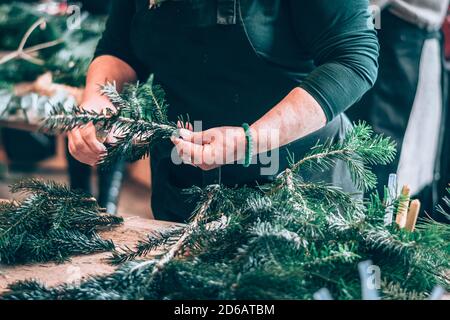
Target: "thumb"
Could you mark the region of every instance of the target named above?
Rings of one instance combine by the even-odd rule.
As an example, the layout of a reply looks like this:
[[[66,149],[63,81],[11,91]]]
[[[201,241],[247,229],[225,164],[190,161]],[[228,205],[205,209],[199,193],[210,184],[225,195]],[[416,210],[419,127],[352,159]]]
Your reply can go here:
[[[204,144],[203,143],[203,132],[195,132],[184,129],[180,129],[179,133],[180,133],[181,138],[185,141],[200,145]]]
[[[186,141],[193,142],[192,140],[194,139],[195,133],[189,130],[182,128],[180,129],[179,130],[179,134],[182,139]]]

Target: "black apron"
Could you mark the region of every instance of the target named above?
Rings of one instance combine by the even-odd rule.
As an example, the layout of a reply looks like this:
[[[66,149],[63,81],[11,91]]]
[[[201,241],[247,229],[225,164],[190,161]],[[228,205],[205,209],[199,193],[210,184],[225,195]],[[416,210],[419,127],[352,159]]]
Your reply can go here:
[[[287,95],[299,83],[265,62],[255,51],[249,38],[239,12],[239,1],[217,1],[217,14],[213,22],[198,18],[201,14],[195,11],[195,1],[166,1],[158,9],[150,10],[140,8],[133,22],[132,42],[134,50],[139,59],[148,63],[149,68],[166,91],[169,104],[169,119],[176,120],[179,115],[189,114],[190,120],[202,120],[202,130],[222,126],[240,126],[245,122],[251,124],[260,118]],[[279,160],[272,175],[261,175],[261,164],[253,164],[248,169],[238,164],[226,165],[218,169],[206,172],[189,165],[175,165],[171,158],[174,146],[170,141],[157,146],[151,153],[152,179],[152,210],[156,219],[184,222],[189,218],[196,204],[182,191],[195,185],[202,187],[216,182],[228,186],[253,186],[273,181],[274,177],[288,166],[288,150],[299,160],[320,139],[338,137],[342,138],[350,125],[343,116],[339,116],[322,129],[287,146],[272,152],[279,152]],[[306,179],[334,183],[343,187],[350,192],[355,192],[349,173],[341,163],[328,172],[312,175]],[[144,39],[151,42],[150,49],[143,51],[139,43]],[[252,108],[251,117],[246,108]]]

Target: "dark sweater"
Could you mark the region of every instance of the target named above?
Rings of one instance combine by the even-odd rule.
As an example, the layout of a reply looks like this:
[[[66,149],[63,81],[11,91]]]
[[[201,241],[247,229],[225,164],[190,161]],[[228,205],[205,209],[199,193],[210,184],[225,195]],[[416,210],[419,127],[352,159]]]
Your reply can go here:
[[[319,103],[330,121],[360,99],[362,95],[372,87],[377,77],[378,44],[376,34],[371,26],[367,0],[257,0],[233,1],[216,0],[166,1],[159,8],[148,10],[148,0],[113,0],[112,9],[106,31],[95,55],[113,55],[128,63],[143,80],[153,72],[172,96],[207,95],[207,90],[200,91],[187,86],[187,82],[194,82],[206,72],[211,79],[211,86],[226,88],[235,86],[251,91],[252,70],[245,70],[246,82],[242,84],[237,80],[242,74],[245,67],[239,64],[239,56],[229,49],[236,45],[235,41],[236,27],[222,24],[233,23],[245,26],[244,30],[255,53],[255,59],[260,59],[275,69],[285,77],[311,94]],[[190,114],[200,120],[202,111],[210,111],[209,101],[183,99],[179,97],[171,102],[177,113]],[[244,113],[236,121],[252,122],[271,108],[274,101],[268,101],[266,106],[245,105],[248,114]],[[223,106],[218,105],[213,117],[228,119],[233,110],[226,107],[232,103],[231,95],[223,94]],[[212,64],[205,65],[193,55],[205,52],[205,58],[212,51],[225,53]],[[218,15],[219,7],[228,2],[228,16],[228,20]],[[186,64],[192,65],[191,75],[178,74],[178,70],[184,70]],[[221,62],[237,72],[220,75],[224,70]],[[280,98],[291,89],[287,84],[280,94]]]

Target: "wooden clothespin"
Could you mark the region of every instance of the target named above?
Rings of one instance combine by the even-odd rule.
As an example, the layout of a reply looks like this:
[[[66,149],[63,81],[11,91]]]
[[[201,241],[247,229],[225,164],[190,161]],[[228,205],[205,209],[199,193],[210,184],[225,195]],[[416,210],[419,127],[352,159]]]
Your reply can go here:
[[[407,220],[406,222],[405,229],[411,232],[413,232],[415,229],[420,210],[421,204],[419,200],[413,200],[410,205],[409,210],[407,216]]]
[[[396,218],[396,222],[398,226],[402,229],[405,228],[405,224],[406,226],[408,212],[410,199],[410,188],[408,185],[404,185],[402,189],[399,201]]]

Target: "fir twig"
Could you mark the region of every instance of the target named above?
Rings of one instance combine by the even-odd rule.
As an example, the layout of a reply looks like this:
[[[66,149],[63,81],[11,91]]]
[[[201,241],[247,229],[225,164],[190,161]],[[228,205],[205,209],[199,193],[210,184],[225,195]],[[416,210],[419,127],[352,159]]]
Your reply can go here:
[[[114,83],[108,83],[101,87],[101,93],[109,98],[115,110],[107,109],[103,113],[75,108],[67,113],[61,106],[56,106],[51,116],[45,119],[42,130],[48,133],[61,133],[85,126],[91,123],[100,131],[107,132],[113,131],[117,141],[107,146],[107,155],[99,160],[99,164],[106,167],[116,162],[120,157],[132,161],[148,156],[153,145],[161,140],[170,138],[178,132],[176,125],[168,121],[166,113],[167,107],[162,89],[153,83],[153,76],[145,85],[126,85],[120,95]]]
[[[28,179],[16,183],[11,186],[12,193],[22,192],[28,196],[22,201],[4,204],[0,205],[0,263],[11,264],[30,262],[62,261],[75,254],[86,254],[101,251],[110,251],[115,247],[112,242],[101,239],[95,232],[101,228],[114,226],[123,222],[122,218],[103,214],[94,198],[82,192],[73,191],[61,184],[53,182],[47,182],[36,179]]]

